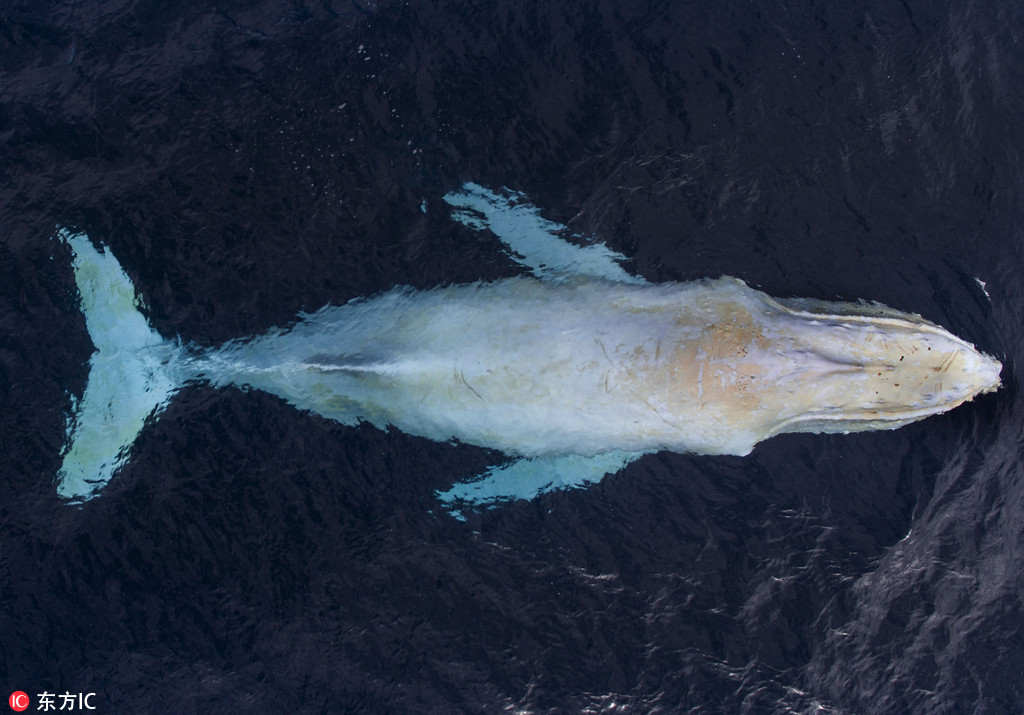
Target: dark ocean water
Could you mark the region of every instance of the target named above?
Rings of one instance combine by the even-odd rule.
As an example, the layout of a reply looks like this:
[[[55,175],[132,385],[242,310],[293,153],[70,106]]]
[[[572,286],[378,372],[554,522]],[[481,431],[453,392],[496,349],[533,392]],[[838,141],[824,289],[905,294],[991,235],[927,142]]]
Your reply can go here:
[[[0,617],[0,681],[8,691],[95,693],[102,712],[629,712],[1010,713],[1024,711],[1024,417],[1016,374],[1024,343],[1024,9],[1019,3],[625,2],[592,1],[396,2],[353,0],[173,3],[13,1],[0,8]],[[455,222],[441,196],[467,181],[521,191],[550,218],[634,258],[629,269],[654,282],[733,274],[773,295],[875,300],[924,315],[1004,361],[1003,389],[949,413],[893,432],[775,437],[744,458],[652,454],[587,489],[553,493],[454,520],[439,510],[434,494],[494,462],[494,452],[324,421],[263,393],[191,385],[143,432],[127,465],[99,498],[74,507],[59,500],[54,485],[73,397],[83,391],[92,347],[78,304],[68,248],[53,239],[56,225],[78,228],[111,248],[133,279],[159,332],[209,346],[293,321],[295,314],[401,285],[424,287],[518,274],[497,241]]]

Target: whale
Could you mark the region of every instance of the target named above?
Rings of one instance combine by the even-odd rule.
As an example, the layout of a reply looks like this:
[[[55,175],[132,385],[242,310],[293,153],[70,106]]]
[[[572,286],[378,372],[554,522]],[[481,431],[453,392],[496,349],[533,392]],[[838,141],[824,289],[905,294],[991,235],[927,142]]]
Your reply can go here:
[[[874,303],[772,297],[731,276],[687,282],[652,283],[625,270],[625,257],[596,240],[574,235],[547,218],[520,193],[468,183],[444,196],[452,218],[499,241],[522,274],[504,279],[419,290],[401,287],[297,316],[292,324],[208,348],[161,336],[144,318],[141,298],[113,254],[83,233],[60,227],[56,235],[70,248],[81,308],[94,348],[84,394],[73,399],[56,492],[75,504],[97,496],[129,458],[138,433],[187,385],[232,386],[274,394],[293,406],[348,426],[365,423],[439,441],[475,445],[503,455],[495,465],[436,493],[437,501],[451,513],[595,482],[644,455],[662,451],[711,455],[748,455],[760,441],[786,432],[839,433],[893,429],[952,409],[1000,386],[1001,362],[921,316]]]

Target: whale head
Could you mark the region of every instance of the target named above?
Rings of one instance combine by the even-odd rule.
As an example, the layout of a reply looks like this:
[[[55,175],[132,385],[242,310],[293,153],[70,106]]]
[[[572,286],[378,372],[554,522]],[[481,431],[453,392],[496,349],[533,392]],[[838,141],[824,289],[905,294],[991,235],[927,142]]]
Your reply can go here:
[[[894,428],[952,409],[978,395],[999,389],[1002,363],[958,337],[916,315],[885,308],[873,312],[861,304],[832,304],[834,313],[789,310],[784,322],[790,343],[787,352],[788,361],[779,377],[779,391],[794,398],[780,400],[776,406],[781,419],[776,432],[846,432]]]

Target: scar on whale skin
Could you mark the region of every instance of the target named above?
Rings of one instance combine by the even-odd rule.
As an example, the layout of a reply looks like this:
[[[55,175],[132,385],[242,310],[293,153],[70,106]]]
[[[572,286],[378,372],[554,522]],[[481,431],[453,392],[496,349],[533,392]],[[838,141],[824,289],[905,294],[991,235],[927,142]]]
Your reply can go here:
[[[140,313],[134,287],[109,250],[98,250],[84,234],[59,229],[59,237],[71,247],[81,304],[94,347],[86,389],[69,420],[67,444],[58,476],[58,494],[77,503],[95,496],[123,464],[146,420],[160,413],[178,389],[194,381],[259,389],[278,396],[295,406],[351,426],[363,421],[440,441],[456,441],[502,451],[509,460],[436,495],[447,510],[533,496],[549,489],[591,483],[647,453],[659,451],[745,455],[760,441],[784,432],[844,432],[891,429],[953,408],[1000,385],[1001,363],[922,317],[876,304],[773,298],[731,277],[654,285],[622,268],[623,257],[599,242],[580,247],[564,239],[566,228],[547,220],[519,194],[468,184],[444,197],[457,221],[495,235],[526,273],[504,280],[419,290],[402,287],[300,316],[295,324],[205,350],[159,336]]]

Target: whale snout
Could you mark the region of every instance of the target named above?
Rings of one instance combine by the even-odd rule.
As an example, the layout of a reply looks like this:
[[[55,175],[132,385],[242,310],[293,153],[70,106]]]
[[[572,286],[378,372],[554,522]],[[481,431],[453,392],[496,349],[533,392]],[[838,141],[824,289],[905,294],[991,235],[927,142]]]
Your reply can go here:
[[[1001,385],[1001,376],[1002,366],[1001,362],[990,356],[980,352],[982,359],[982,363],[978,366],[977,371],[981,387],[978,391],[978,394],[990,392],[998,390]]]
[[[974,398],[975,396],[997,390],[1001,384],[1000,375],[1003,366],[998,360],[969,346],[961,346],[954,352],[944,366],[936,369],[940,386],[936,396],[936,406],[946,405],[952,407]]]

